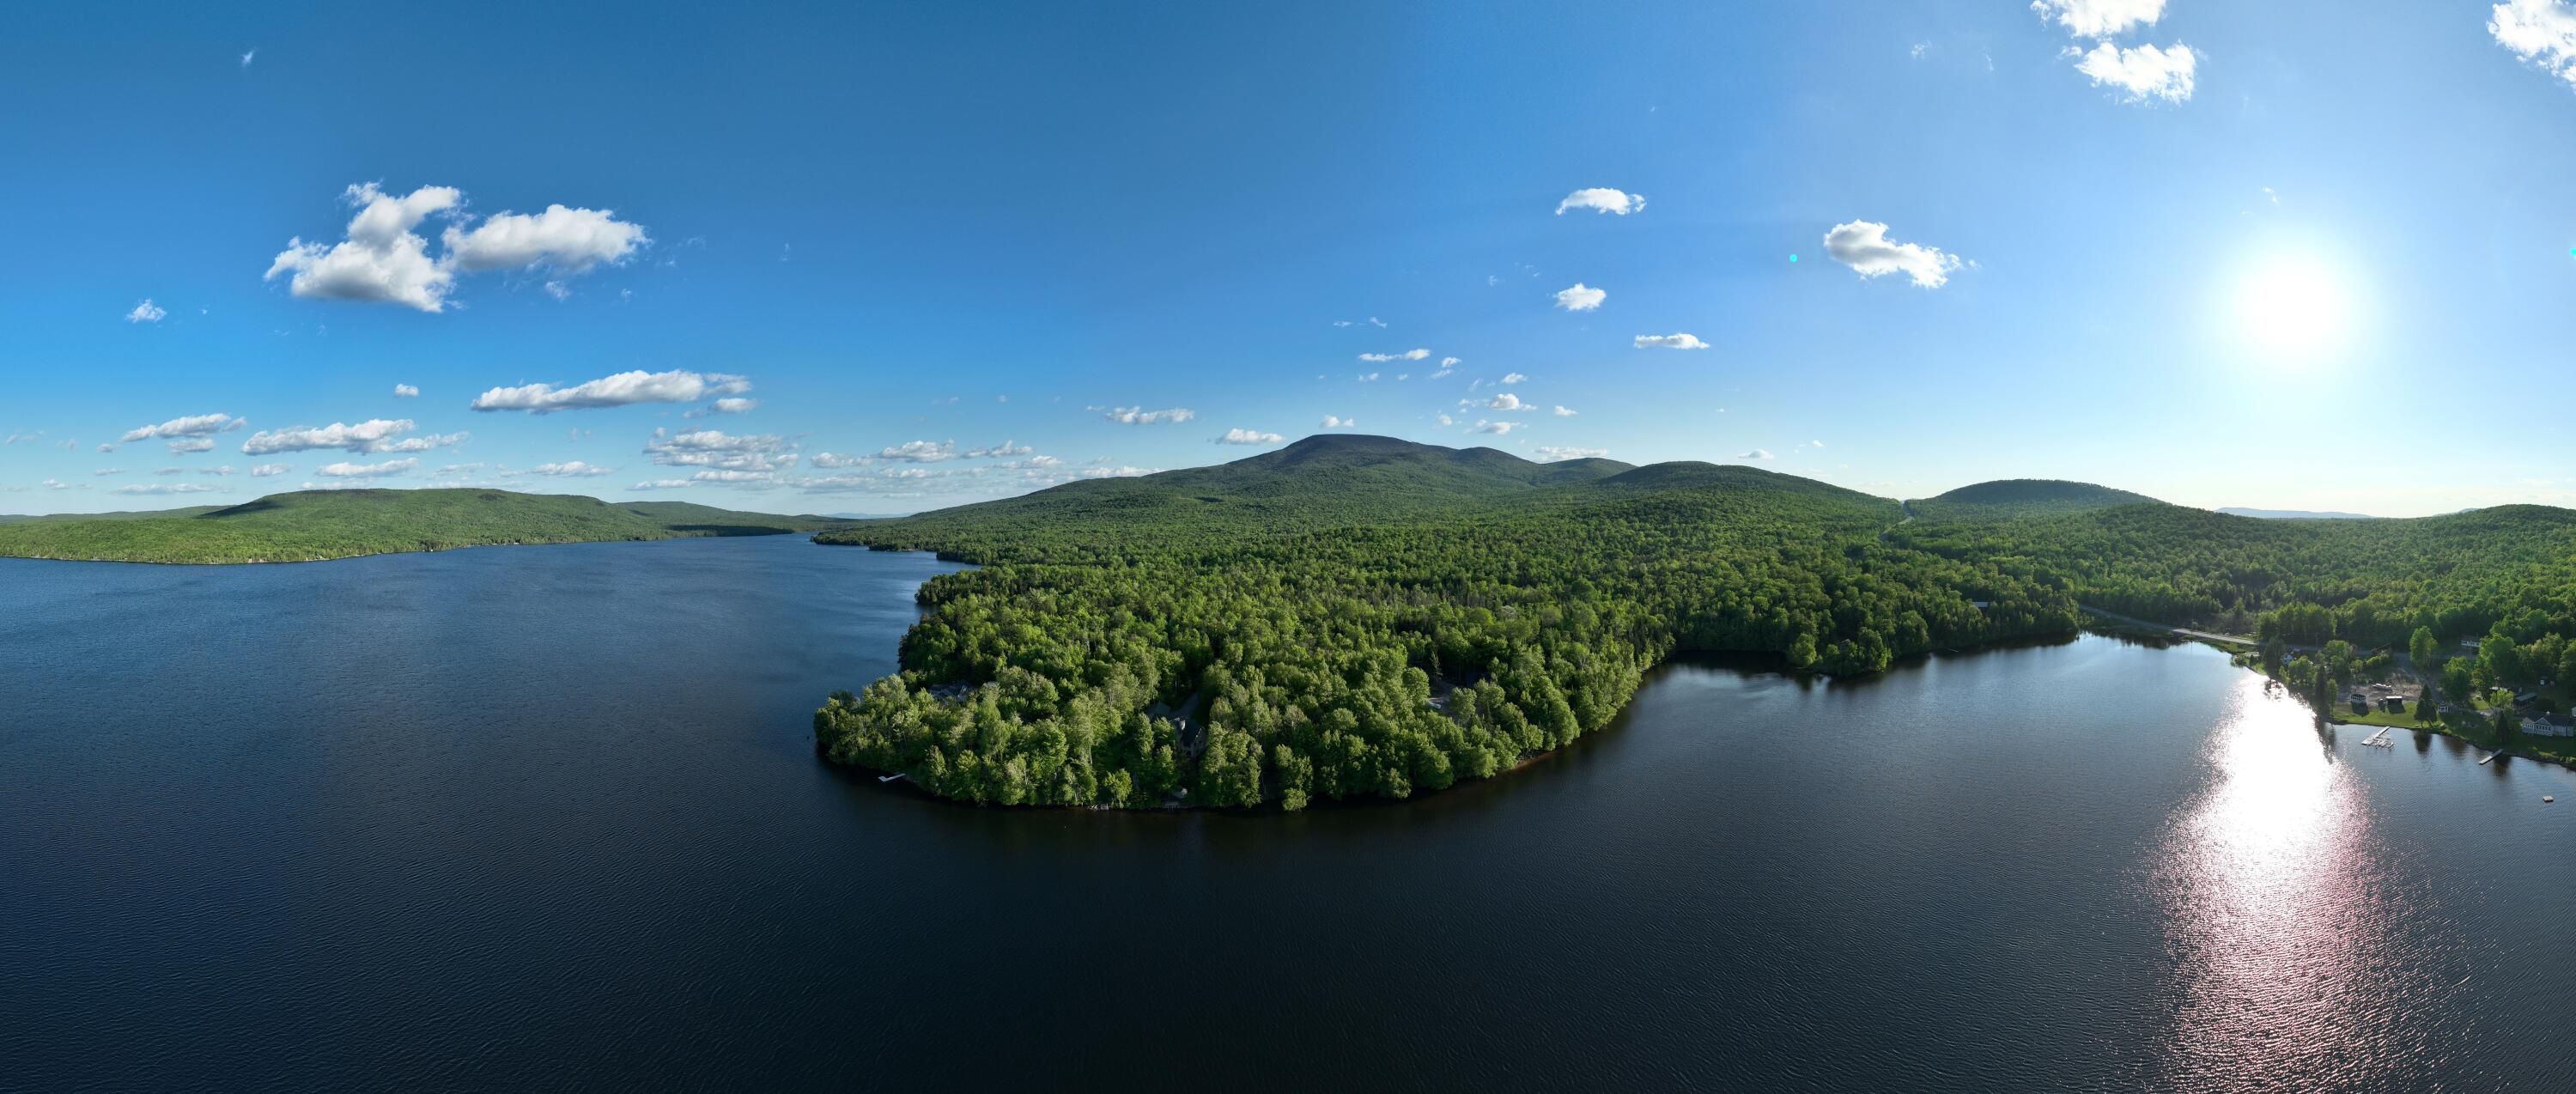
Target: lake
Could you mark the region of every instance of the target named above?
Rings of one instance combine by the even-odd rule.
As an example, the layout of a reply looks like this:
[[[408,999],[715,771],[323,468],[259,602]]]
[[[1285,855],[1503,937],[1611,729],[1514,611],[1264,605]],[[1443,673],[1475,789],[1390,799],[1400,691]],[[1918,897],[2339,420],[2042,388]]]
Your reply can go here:
[[[917,585],[949,564],[781,538],[457,550],[306,565],[204,568],[0,561],[0,1087],[25,1089],[958,1086],[1892,1089],[2568,1089],[2576,1086],[2576,777],[2407,732],[2388,750],[2312,720],[2215,652],[2095,638],[1917,660],[1872,680],[1825,685],[1722,660],[1668,665],[1613,727],[1517,774],[1416,800],[1277,815],[1006,811],[944,804],[816,761],[808,721],[824,693],[890,672]]]

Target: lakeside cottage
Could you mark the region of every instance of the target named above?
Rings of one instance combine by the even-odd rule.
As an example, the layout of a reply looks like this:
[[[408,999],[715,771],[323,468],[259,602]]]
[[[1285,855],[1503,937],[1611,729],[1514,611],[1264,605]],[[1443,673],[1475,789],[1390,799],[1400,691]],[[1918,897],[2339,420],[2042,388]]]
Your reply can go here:
[[[2576,736],[2576,722],[2571,722],[2567,715],[2546,715],[2527,720],[2521,727],[2523,733],[2536,736],[2557,737],[2567,737]]]

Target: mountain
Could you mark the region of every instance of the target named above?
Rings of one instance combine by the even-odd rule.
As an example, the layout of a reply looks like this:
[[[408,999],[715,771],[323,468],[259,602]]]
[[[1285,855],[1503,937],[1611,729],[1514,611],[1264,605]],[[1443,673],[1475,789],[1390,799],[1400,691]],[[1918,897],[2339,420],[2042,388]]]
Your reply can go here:
[[[2290,520],[2332,519],[2380,519],[2364,514],[2328,511],[2279,510],[2236,507],[2221,507],[2214,511],[2222,514],[2261,519]]]
[[[22,515],[0,514],[0,525],[30,522],[52,522],[94,520],[121,520],[193,516],[215,511],[225,507],[209,505],[163,510],[137,511],[121,511],[81,514]]]
[[[1040,518],[1051,520],[1190,520],[1213,512],[1234,516],[1298,514],[1349,519],[1418,515],[1425,511],[1535,495],[1549,488],[1596,481],[1633,469],[1629,464],[1600,458],[1538,463],[1491,448],[1454,449],[1374,435],[1333,434],[1308,437],[1279,449],[1224,464],[1130,476],[1106,477],[1065,484],[1017,497],[916,514],[904,523]]]
[[[780,534],[834,526],[830,518],[744,513],[684,502],[609,503],[583,496],[527,494],[485,489],[358,489],[281,493],[231,507],[178,509],[159,513],[67,515],[0,524],[0,556],[142,562],[217,563],[318,560],[372,554],[483,545],[662,539],[675,537]]]
[[[2127,505],[2164,503],[2143,495],[2087,483],[2038,479],[1995,480],[1961,487],[1929,499],[1914,500],[1908,503],[1915,515],[1922,520],[1998,520],[2073,514]]]

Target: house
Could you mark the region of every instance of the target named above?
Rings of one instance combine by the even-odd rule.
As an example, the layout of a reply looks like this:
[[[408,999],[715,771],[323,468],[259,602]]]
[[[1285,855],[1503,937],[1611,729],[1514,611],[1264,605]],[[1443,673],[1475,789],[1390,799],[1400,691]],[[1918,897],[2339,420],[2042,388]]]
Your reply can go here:
[[[2396,695],[2388,695],[2380,698],[2383,711],[2390,713],[2403,713],[2407,707],[2407,703],[2404,697]]]
[[[2567,737],[2576,736],[2576,722],[2571,722],[2567,715],[2547,715],[2526,720],[2521,727],[2521,732],[2528,735],[2554,737]]]

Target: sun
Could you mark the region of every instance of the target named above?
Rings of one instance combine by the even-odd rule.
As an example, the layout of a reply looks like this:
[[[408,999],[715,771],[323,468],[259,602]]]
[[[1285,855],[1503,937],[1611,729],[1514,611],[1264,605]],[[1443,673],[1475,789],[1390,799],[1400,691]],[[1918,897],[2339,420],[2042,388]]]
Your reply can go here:
[[[2256,267],[2239,287],[2236,298],[2239,323],[2257,346],[2275,360],[2308,362],[2333,352],[2342,342],[2349,323],[2347,293],[2335,271],[2321,262],[2305,258],[2279,258]]]

